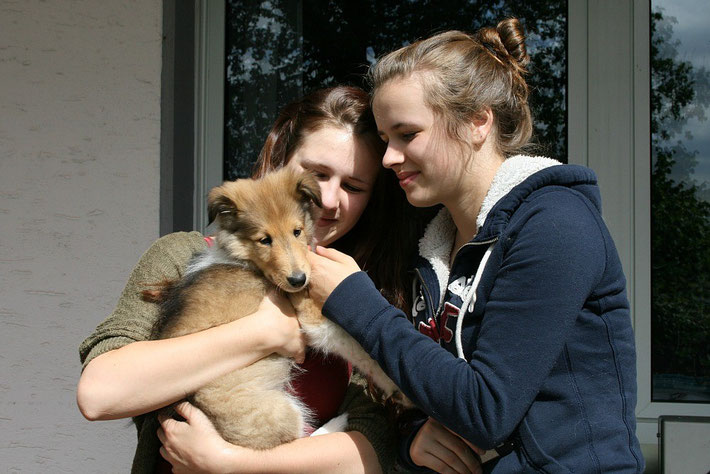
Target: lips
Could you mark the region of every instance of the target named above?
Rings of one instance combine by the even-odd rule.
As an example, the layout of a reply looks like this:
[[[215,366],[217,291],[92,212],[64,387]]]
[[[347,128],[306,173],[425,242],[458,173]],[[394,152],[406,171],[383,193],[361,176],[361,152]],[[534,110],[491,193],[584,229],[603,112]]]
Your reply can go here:
[[[413,172],[403,172],[397,173],[397,177],[399,181],[400,187],[404,187],[413,182],[417,178],[420,173],[415,171]]]
[[[338,222],[338,219],[334,218],[322,217],[317,220],[316,225],[319,227],[328,227],[332,226]]]

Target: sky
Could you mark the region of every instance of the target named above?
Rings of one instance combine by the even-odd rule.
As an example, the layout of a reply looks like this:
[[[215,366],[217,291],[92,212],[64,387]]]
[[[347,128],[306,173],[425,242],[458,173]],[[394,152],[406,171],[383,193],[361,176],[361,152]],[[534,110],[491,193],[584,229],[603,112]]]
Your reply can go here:
[[[673,25],[674,39],[681,41],[678,49],[679,59],[690,62],[697,69],[704,68],[710,72],[710,29],[708,25],[710,18],[710,10],[707,0],[653,0],[652,7],[654,11],[659,7],[663,9],[665,17],[674,17],[678,21]],[[710,187],[710,120],[701,121],[694,119],[689,119],[686,129],[693,136],[693,140],[687,144],[689,150],[698,150],[698,164],[695,170],[695,179],[698,184],[704,182]],[[706,108],[706,117],[710,119],[710,108]]]

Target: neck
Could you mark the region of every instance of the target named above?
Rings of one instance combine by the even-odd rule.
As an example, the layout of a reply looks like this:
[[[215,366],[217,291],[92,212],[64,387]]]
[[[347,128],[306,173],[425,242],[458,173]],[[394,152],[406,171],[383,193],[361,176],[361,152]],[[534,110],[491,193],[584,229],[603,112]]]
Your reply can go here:
[[[460,192],[456,193],[451,202],[444,203],[451,215],[457,229],[456,242],[456,248],[472,239],[477,234],[477,219],[484,199],[489,190],[494,177],[504,160],[503,156],[496,153],[477,153],[471,160],[471,165],[467,168],[466,177],[462,181]]]

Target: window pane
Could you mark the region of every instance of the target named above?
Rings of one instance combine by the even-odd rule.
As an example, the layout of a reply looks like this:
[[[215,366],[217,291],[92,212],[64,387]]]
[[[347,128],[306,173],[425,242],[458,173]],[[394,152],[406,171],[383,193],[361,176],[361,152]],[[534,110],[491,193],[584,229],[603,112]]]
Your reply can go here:
[[[706,121],[710,99],[710,75],[706,69],[710,64],[710,35],[707,25],[707,3],[701,0],[654,0],[652,4],[651,45],[652,173],[651,180],[652,244],[652,397],[653,401],[682,402],[709,402],[710,396],[710,315],[708,311],[710,255],[710,129]]]
[[[512,0],[493,2],[464,0],[446,2],[366,0],[355,2],[341,0],[315,1],[272,0],[259,3],[229,0],[227,4],[225,174],[226,179],[248,176],[272,121],[281,107],[305,92],[338,84],[349,84],[366,87],[361,78],[376,57],[422,37],[447,29],[459,29],[471,32],[482,26],[490,25],[507,16],[518,16],[529,34],[528,45],[531,58],[531,73],[528,78],[532,91],[531,103],[536,121],[536,140],[541,146],[540,152],[566,162],[567,149],[566,128],[566,94],[567,71],[566,51],[567,3],[558,1],[517,2]]]

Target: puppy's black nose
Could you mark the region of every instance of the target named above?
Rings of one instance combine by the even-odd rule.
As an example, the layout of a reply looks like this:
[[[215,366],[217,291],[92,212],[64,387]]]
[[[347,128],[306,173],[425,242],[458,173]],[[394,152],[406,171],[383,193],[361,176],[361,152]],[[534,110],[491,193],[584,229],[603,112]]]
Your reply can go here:
[[[304,272],[294,272],[291,276],[287,277],[287,280],[292,287],[296,288],[300,288],[305,285],[306,281],[306,276]]]

